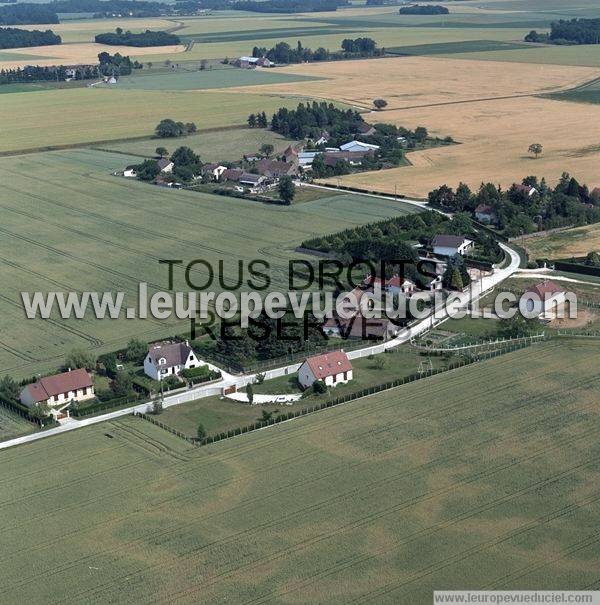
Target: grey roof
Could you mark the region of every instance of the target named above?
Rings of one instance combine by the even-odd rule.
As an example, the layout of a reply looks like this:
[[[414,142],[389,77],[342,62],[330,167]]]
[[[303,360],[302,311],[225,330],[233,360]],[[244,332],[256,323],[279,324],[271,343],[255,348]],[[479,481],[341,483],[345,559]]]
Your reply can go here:
[[[162,158],[158,160],[157,161],[158,166],[161,170],[173,163],[171,161],[165,158]]]
[[[461,236],[440,234],[434,237],[432,244],[434,246],[444,247],[459,248],[465,241],[465,237]]]
[[[264,178],[260,175],[248,173],[244,173],[240,178],[240,182],[244,183],[257,184]]]
[[[189,356],[193,351],[188,343],[155,343],[151,345],[150,344],[148,354],[153,364],[158,367],[160,358],[164,358],[166,363],[161,365],[161,367],[173,367],[179,365],[184,365]]]

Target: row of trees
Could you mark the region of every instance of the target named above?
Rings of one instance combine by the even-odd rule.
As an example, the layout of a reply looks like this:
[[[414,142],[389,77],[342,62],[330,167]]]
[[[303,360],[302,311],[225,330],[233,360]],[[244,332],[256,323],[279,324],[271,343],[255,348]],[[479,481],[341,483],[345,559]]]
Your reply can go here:
[[[255,114],[253,113],[248,116],[247,123],[250,128],[267,128],[269,124],[266,114],[264,111]]]
[[[96,43],[111,45],[119,45],[137,47],[147,47],[173,45],[180,43],[180,39],[177,35],[162,31],[155,31],[147,30],[142,33],[133,33],[130,31],[124,31],[120,28],[116,28],[115,33],[108,33],[96,34],[95,39]]]
[[[150,17],[159,16],[170,12],[168,5],[161,2],[155,2],[143,0],[56,0],[49,5],[56,13],[92,13],[101,17],[108,16],[114,16],[115,14],[126,15],[130,17]]]
[[[600,19],[582,19],[576,18],[569,20],[561,20],[551,23],[551,28],[550,33],[539,33],[535,30],[530,31],[523,39],[527,42],[562,44],[600,44]]]
[[[588,187],[579,183],[576,179],[565,172],[554,189],[548,186],[544,178],[539,181],[535,176],[526,177],[521,184],[514,184],[507,191],[491,183],[482,183],[477,192],[473,193],[466,184],[460,183],[455,191],[447,185],[443,185],[429,193],[429,202],[437,206],[456,212],[474,213],[476,208],[481,205],[492,208],[494,218],[494,225],[503,235],[510,237],[563,226],[592,224],[600,221],[600,194],[596,191],[590,193]]]
[[[430,15],[447,14],[450,12],[448,8],[440,5],[420,5],[415,5],[404,6],[399,9],[399,14],[416,15]]]
[[[323,12],[336,11],[338,6],[343,6],[349,4],[348,0],[261,0],[257,1],[253,0],[244,0],[236,2],[232,7],[235,10],[269,13],[287,13],[310,12]]]
[[[384,53],[383,49],[377,49],[375,41],[370,38],[359,38],[355,39],[347,39],[343,40],[341,45],[342,51],[333,53],[321,46],[314,51],[303,46],[300,40],[294,48],[285,42],[280,42],[270,49],[263,47],[254,46],[252,56],[258,58],[266,57],[273,62],[283,64],[326,61],[335,59],[351,57],[369,57],[381,55]]]
[[[61,37],[50,30],[41,31],[39,30],[27,30],[15,28],[0,28],[0,49],[27,47],[31,47],[47,45],[56,45],[62,42]]]
[[[46,4],[20,3],[0,6],[0,25],[42,24],[55,24],[59,23],[58,15],[52,5]]]

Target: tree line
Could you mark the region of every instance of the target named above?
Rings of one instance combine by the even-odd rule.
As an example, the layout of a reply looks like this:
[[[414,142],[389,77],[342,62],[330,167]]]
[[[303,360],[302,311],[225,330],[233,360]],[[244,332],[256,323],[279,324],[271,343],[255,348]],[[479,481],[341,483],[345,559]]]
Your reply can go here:
[[[534,176],[527,177],[519,184],[513,184],[507,191],[491,183],[482,183],[477,192],[473,193],[466,184],[460,183],[455,191],[447,185],[443,185],[429,193],[429,200],[431,204],[456,212],[467,212],[473,214],[479,205],[490,208],[493,216],[492,223],[499,232],[508,238],[543,230],[572,225],[579,226],[600,222],[600,197],[596,191],[590,192],[586,185],[581,185],[576,179],[564,172],[555,188],[549,187],[544,178],[540,180]]]
[[[304,47],[299,40],[295,48],[285,42],[279,42],[273,47],[269,49],[262,47],[255,46],[252,51],[252,56],[256,58],[267,57],[270,61],[283,64],[326,61],[354,57],[367,57],[380,56],[384,54],[384,49],[377,49],[375,41],[370,38],[359,38],[355,39],[344,39],[341,44],[342,51],[332,52],[322,46],[313,51],[312,49]]]
[[[248,0],[244,0],[233,3],[232,8],[235,10],[269,13],[287,13],[310,12],[325,12],[336,11],[339,6],[344,6],[349,5],[348,0],[266,0],[262,1]]]
[[[0,25],[40,24],[55,24],[59,23],[57,12],[51,5],[46,4],[19,3],[4,6],[0,6]]]
[[[0,49],[54,45],[61,44],[62,41],[60,36],[55,34],[50,30],[43,31],[37,30],[27,30],[8,27],[10,28],[0,28]]]
[[[399,14],[416,15],[430,15],[447,14],[450,12],[448,8],[440,5],[412,5],[408,6],[404,6],[399,9]]]
[[[124,32],[121,28],[117,28],[114,33],[108,33],[96,34],[95,39],[96,43],[111,45],[117,45],[137,47],[143,47],[162,46],[180,44],[180,39],[177,35],[162,31],[155,31],[147,30],[142,33],[133,33],[129,31]]]
[[[551,23],[551,28],[550,33],[539,33],[535,30],[530,31],[523,39],[527,42],[548,43],[560,45],[579,44],[600,44],[600,18],[590,19],[576,18],[569,20],[560,20]]]

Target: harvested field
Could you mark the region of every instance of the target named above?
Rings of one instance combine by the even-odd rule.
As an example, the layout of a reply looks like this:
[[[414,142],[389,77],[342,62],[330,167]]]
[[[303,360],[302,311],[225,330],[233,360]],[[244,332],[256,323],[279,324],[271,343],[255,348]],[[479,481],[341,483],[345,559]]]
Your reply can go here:
[[[307,64],[282,68],[280,72],[327,78],[322,81],[294,83],[261,87],[260,91],[299,93],[324,98],[330,98],[371,109],[373,98],[384,98],[389,102],[386,111],[372,115],[370,120],[389,120],[390,110],[492,98],[534,94],[575,86],[599,76],[598,70],[584,67],[580,68],[483,62],[429,57],[397,57],[392,58]]]
[[[600,390],[595,342],[562,341],[534,347],[318,413],[285,424],[198,449],[141,419],[127,418],[0,452],[0,481],[3,487],[3,576],[0,598],[4,603],[38,603],[51,597],[64,603],[176,602],[181,603],[330,603],[431,604],[433,590],[443,586],[447,589],[580,589],[597,583],[600,555],[596,537],[599,512]],[[48,460],[61,460],[48,473]]]

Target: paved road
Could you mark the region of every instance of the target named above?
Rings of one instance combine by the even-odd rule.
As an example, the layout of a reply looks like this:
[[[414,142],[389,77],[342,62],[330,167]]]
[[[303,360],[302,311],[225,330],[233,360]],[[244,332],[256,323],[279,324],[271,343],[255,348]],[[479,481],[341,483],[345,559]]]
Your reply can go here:
[[[128,408],[81,420],[72,419],[58,427],[17,438],[0,443],[0,450],[26,443],[131,414],[135,411],[150,412],[153,404],[148,402]],[[380,353],[405,343],[449,319],[448,309],[444,308],[437,311],[435,317],[431,316],[400,332],[395,338],[385,342],[348,352],[348,358],[355,359]],[[519,268],[520,259],[519,254],[504,244],[499,244],[512,259],[509,265],[477,281],[465,292],[457,296],[456,307],[466,307],[470,302],[479,298],[516,272]],[[240,388],[255,380],[256,374],[237,376],[222,372],[223,377],[221,381],[165,397],[163,406],[168,407],[207,397],[221,394],[223,387],[234,386]],[[267,379],[295,373],[302,363],[297,363],[264,372]]]

